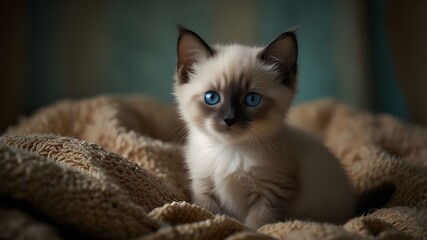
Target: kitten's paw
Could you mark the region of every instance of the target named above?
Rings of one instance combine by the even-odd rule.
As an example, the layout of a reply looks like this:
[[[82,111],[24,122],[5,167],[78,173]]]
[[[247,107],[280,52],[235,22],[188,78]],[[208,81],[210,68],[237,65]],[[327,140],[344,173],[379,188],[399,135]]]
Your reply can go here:
[[[246,217],[245,216],[244,224],[250,228],[254,230],[256,230],[263,226],[264,225],[273,222],[276,218],[273,212],[265,205],[260,202],[260,203],[256,205],[251,209]]]
[[[257,230],[260,226],[260,225],[257,220],[258,219],[253,217],[249,218],[251,217],[246,217],[245,221],[244,222],[245,225],[250,228],[254,230]]]
[[[211,213],[216,214],[220,213],[220,208],[218,204],[215,200],[210,197],[206,196],[202,197],[199,197],[195,199],[195,203],[200,206],[205,208],[211,212]]]
[[[221,211],[219,205],[214,201],[213,200],[207,208],[211,213],[216,214],[220,213]]]

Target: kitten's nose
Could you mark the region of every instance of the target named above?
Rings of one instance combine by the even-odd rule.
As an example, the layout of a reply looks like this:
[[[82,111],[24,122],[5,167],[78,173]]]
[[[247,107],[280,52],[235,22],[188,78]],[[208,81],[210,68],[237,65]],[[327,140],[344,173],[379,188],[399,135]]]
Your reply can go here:
[[[223,121],[230,127],[231,126],[236,122],[237,122],[237,118],[233,118],[225,117],[224,119],[223,117]]]

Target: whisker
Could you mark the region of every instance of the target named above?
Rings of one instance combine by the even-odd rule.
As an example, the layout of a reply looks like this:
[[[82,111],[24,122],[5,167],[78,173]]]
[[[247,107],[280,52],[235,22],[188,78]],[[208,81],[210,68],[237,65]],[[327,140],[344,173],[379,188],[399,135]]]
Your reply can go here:
[[[253,139],[258,142],[261,142],[261,138],[266,145],[268,151],[263,151],[263,154],[267,154],[270,153],[274,155],[268,157],[272,157],[275,159],[280,159],[282,154],[280,152],[277,148],[277,145],[279,145],[281,148],[281,144],[274,144],[274,139],[272,139],[272,137],[268,135],[263,131],[261,129],[254,125],[250,128],[253,133]],[[281,150],[284,152],[284,149]]]

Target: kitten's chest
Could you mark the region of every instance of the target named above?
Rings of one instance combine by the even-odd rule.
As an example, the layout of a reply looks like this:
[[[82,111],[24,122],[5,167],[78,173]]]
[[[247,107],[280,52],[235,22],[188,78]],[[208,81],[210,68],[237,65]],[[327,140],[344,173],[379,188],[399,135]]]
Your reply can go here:
[[[190,160],[189,164],[195,166],[199,169],[206,169],[210,176],[211,175],[220,178],[225,178],[232,175],[236,177],[245,175],[249,173],[257,166],[256,162],[257,154],[237,147],[217,144],[204,144],[199,142],[192,145],[188,150],[188,159]]]
[[[223,151],[215,156],[223,159],[224,161],[216,159],[214,171],[212,173],[211,178],[214,184],[214,193],[217,199],[221,202],[222,208],[238,219],[243,220],[246,215],[248,199],[257,188],[255,183],[256,183],[253,173],[258,167],[255,160],[252,155],[250,155],[244,152],[237,152],[233,151]]]
[[[254,189],[254,183],[251,175],[257,167],[257,165],[254,153],[230,146],[223,146],[219,144],[204,144],[200,140],[189,146],[187,158],[192,177],[199,178],[209,178],[213,185],[213,191],[216,197],[221,203],[221,205],[238,218],[243,216],[248,196]]]

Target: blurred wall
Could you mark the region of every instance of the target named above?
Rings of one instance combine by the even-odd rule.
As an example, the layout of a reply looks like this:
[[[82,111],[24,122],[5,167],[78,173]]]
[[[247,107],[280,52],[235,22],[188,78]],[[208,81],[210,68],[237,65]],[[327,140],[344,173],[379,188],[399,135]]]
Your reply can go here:
[[[175,52],[177,33],[176,24],[180,23],[197,32],[209,43],[221,43],[238,42],[254,45],[264,45],[289,27],[300,25],[297,35],[300,49],[299,64],[300,68],[299,89],[296,103],[328,97],[362,108],[379,112],[386,112],[408,120],[406,101],[413,104],[408,98],[404,98],[396,74],[391,50],[389,32],[389,1],[327,0],[323,1],[307,0],[296,1],[286,0],[266,0],[203,1],[193,0],[169,1],[164,0],[138,1],[86,1],[78,0],[73,1],[20,1],[13,3],[2,3],[1,30],[2,51],[1,62],[2,113],[0,130],[15,122],[18,115],[27,115],[40,108],[60,99],[69,98],[75,99],[108,93],[130,94],[139,93],[152,95],[166,102],[173,102],[171,92],[175,62]],[[416,38],[418,29],[412,29],[412,38]],[[411,95],[411,90],[406,90],[406,95]],[[417,8],[418,4],[412,4],[412,8]],[[427,122],[417,121],[421,125]],[[407,63],[412,60],[407,56]]]
[[[26,96],[27,64],[26,59],[27,43],[27,13],[25,10],[26,5],[19,1],[2,1],[0,4],[0,111],[0,134],[7,125],[16,122],[18,116],[24,113],[28,99]]]
[[[422,125],[427,125],[427,58],[427,29],[426,25],[427,21],[427,1],[397,1],[395,0],[390,3],[389,14],[390,14],[388,28],[390,32],[393,57],[400,85],[402,87],[412,122]]]

